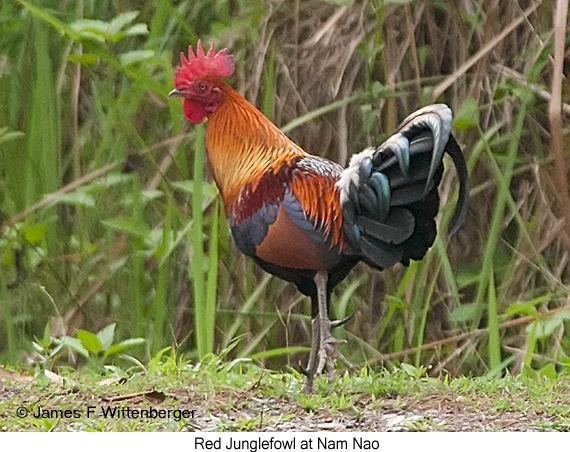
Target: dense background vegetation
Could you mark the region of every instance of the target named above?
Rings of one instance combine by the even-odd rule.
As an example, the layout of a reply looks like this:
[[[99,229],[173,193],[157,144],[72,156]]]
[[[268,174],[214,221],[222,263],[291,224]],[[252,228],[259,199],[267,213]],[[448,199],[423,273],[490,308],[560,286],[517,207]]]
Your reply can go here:
[[[170,345],[194,359],[213,351],[275,367],[305,359],[309,336],[308,302],[289,284],[265,274],[238,253],[230,237],[217,192],[204,165],[202,129],[184,121],[179,100],[167,100],[179,53],[198,40],[229,48],[236,58],[236,73],[228,81],[308,151],[345,163],[352,153],[381,142],[409,112],[434,101],[447,102],[455,112],[455,133],[464,148],[471,176],[472,196],[467,222],[452,239],[441,234],[424,261],[380,273],[359,265],[333,295],[333,317],[357,311],[346,330],[345,354],[355,363],[408,362],[434,373],[467,374],[537,372],[552,376],[570,364],[568,241],[563,213],[568,200],[565,163],[551,151],[549,105],[562,101],[563,139],[568,149],[570,89],[565,78],[562,94],[550,95],[555,65],[555,1],[328,1],[194,0],[120,1],[4,1],[0,11],[0,363],[42,362],[47,367],[88,357],[91,362],[121,362],[119,352],[130,346],[128,354],[144,361]],[[450,169],[442,182],[442,225],[449,220],[456,195],[456,181]],[[563,73],[570,74],[570,52],[566,46]]]

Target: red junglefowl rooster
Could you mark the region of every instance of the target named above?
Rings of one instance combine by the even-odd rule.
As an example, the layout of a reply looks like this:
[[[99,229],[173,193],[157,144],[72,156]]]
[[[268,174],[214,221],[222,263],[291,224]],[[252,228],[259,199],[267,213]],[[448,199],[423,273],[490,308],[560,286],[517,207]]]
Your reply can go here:
[[[336,357],[351,366],[337,348],[339,341],[331,336],[331,328],[347,320],[331,322],[328,314],[331,292],[360,260],[381,271],[399,262],[408,266],[410,259],[421,260],[434,241],[437,233],[435,219],[439,206],[438,186],[443,174],[443,154],[447,151],[456,166],[460,183],[459,198],[449,229],[452,234],[464,220],[468,199],[468,174],[461,150],[450,132],[453,113],[446,105],[431,105],[419,110],[407,118],[387,141],[375,149],[369,148],[353,156],[347,169],[331,161],[308,153],[288,138],[258,110],[220,79],[234,73],[234,59],[225,50],[215,53],[214,44],[206,55],[198,41],[195,55],[190,46],[188,58],[181,54],[181,66],[176,69],[173,90],[168,97],[183,97],[183,113],[190,122],[199,123],[208,118],[205,139],[211,173],[222,196],[229,225],[238,248],[267,272],[294,283],[312,302],[312,344],[304,387],[304,392],[311,392],[314,376],[326,368],[332,384]]]

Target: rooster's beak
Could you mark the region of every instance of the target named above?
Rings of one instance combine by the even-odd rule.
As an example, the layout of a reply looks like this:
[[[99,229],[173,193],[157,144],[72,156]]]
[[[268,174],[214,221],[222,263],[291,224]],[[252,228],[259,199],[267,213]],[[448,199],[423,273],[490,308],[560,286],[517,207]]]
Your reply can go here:
[[[184,92],[177,89],[174,89],[169,93],[168,98],[184,97]]]

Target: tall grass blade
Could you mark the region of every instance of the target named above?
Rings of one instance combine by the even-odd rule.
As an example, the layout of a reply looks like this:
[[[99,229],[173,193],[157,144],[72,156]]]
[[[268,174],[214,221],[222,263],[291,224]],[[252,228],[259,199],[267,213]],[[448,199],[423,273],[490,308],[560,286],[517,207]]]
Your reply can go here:
[[[271,48],[268,53],[268,58],[265,64],[265,73],[264,88],[263,103],[262,112],[267,118],[272,119],[273,115],[274,101],[275,93],[274,89],[275,77],[275,71],[274,50],[275,49]]]
[[[0,281],[0,311],[2,314],[3,335],[6,341],[5,348],[5,353],[7,362],[16,363],[17,359],[16,340],[14,326],[14,321],[12,313],[12,307],[8,293],[7,282],[5,281]]]
[[[207,327],[204,332],[205,336],[205,345],[207,350],[213,351],[214,342],[215,317],[217,300],[218,266],[219,233],[220,201],[215,199],[213,213],[211,217],[212,221],[209,243],[208,265],[207,280],[205,303],[204,316],[204,320]]]
[[[427,280],[428,270],[431,262],[435,253],[429,252],[419,264],[419,270],[417,273],[420,277],[417,285],[414,286],[414,298],[412,304],[414,312],[420,312],[419,321],[415,321],[415,327],[413,333],[415,337],[415,345],[417,348],[414,366],[419,367],[421,363],[421,348],[424,342],[425,330],[428,315],[435,286],[437,280],[436,276],[431,277],[429,281]],[[433,275],[438,275],[442,265],[440,260]]]
[[[481,277],[477,289],[475,297],[475,304],[477,312],[473,324],[473,328],[477,327],[484,309],[483,300],[489,286],[493,269],[493,261],[497,247],[504,215],[505,207],[511,194],[509,190],[499,186],[496,202],[490,224],[490,226],[483,252],[483,262],[481,272]],[[516,118],[515,127],[510,137],[505,165],[502,171],[502,175],[504,175],[505,187],[510,187],[514,167],[519,147],[520,141],[523,135],[523,127],[526,116],[527,104],[529,99],[527,97],[522,99],[521,105]]]
[[[495,285],[494,271],[492,268],[490,276],[488,298],[489,296],[488,307],[488,333],[489,361],[491,372],[501,366],[501,348],[499,331],[498,310],[497,299]]]
[[[166,344],[165,331],[167,327],[166,321],[168,317],[168,313],[172,311],[169,301],[169,296],[168,292],[170,273],[170,259],[163,259],[158,268],[158,272],[156,288],[151,304],[151,316],[153,327],[153,339],[150,348],[151,355],[153,355],[161,349]],[[171,201],[168,203],[162,233],[162,238],[160,246],[160,255],[166,253],[170,248],[170,244],[172,236],[172,218],[175,204]]]
[[[128,315],[124,318],[132,318],[132,331],[133,337],[146,337],[147,331],[147,317],[145,311],[145,283],[144,260],[142,252],[144,245],[144,240],[143,236],[136,234],[132,234],[132,246],[131,250],[132,266],[132,286],[133,306],[132,311],[128,303],[124,304],[127,310],[125,314],[132,312],[132,317]],[[135,172],[132,179],[131,192],[133,197],[132,208],[133,219],[136,224],[144,224],[142,210],[142,198],[139,175]]]
[[[203,358],[213,351],[208,348],[208,329],[214,326],[206,322],[208,321],[204,275],[205,263],[204,249],[203,214],[202,207],[203,193],[204,137],[204,129],[203,125],[197,125],[196,130],[194,144],[193,191],[192,208],[193,225],[192,230],[192,257],[190,269],[194,292],[194,312],[196,340],[199,360]]]

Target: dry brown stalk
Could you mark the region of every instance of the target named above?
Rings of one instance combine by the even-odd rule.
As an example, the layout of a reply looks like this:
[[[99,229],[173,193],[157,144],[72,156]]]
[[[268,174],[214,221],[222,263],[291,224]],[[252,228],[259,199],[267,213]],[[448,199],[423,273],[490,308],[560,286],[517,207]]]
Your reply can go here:
[[[521,24],[531,14],[537,9],[541,2],[537,2],[525,10],[522,15],[511,23],[499,34],[484,46],[474,55],[466,61],[452,74],[434,88],[432,95],[432,100],[435,101],[440,96],[462,76],[466,72],[482,58],[492,51],[497,45]]]
[[[549,108],[549,118],[551,133],[551,146],[555,161],[555,174],[559,190],[557,192],[561,209],[566,221],[566,233],[568,242],[570,243],[570,199],[568,192],[567,172],[564,157],[563,142],[562,119],[562,86],[564,55],[565,38],[568,9],[568,0],[558,0],[553,21],[554,23],[554,53],[553,70],[551,90],[551,98]]]

